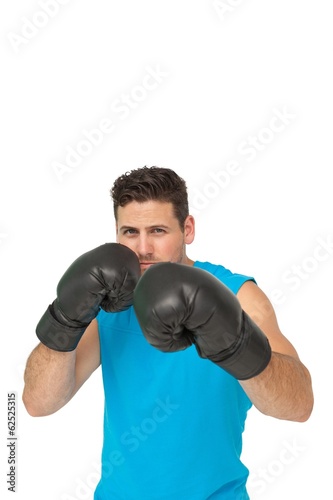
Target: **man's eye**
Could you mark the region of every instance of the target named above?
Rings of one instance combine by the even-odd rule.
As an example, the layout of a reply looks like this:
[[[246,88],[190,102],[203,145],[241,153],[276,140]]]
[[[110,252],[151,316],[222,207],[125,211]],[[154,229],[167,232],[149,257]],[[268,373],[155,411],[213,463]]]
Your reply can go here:
[[[154,227],[153,232],[157,233],[161,233],[165,232],[164,229],[160,228],[155,228]]]
[[[137,231],[134,229],[128,229],[124,231],[125,236],[127,234],[132,235],[130,234],[135,234]]]

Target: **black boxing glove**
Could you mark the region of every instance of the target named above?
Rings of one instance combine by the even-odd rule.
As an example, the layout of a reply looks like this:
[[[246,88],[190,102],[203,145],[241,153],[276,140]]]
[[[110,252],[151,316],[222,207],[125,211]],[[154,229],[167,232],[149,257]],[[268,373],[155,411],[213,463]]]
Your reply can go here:
[[[36,328],[36,334],[40,341],[51,349],[58,351],[71,351],[75,349],[88,325],[97,315],[101,308],[108,312],[117,312],[127,309],[132,303],[134,288],[140,276],[140,265],[136,254],[126,246],[116,243],[106,243],[82,255],[73,262],[59,281],[57,288],[57,297],[48,308],[40,320]]]
[[[164,352],[173,352],[185,349],[194,343],[200,357],[209,359],[240,381],[255,377],[265,369],[271,359],[271,350],[268,340],[262,331],[242,309],[237,297],[219,280],[209,272],[186,265],[173,263],[158,263],[147,269],[140,279],[134,292],[133,306],[144,336],[151,345]]]

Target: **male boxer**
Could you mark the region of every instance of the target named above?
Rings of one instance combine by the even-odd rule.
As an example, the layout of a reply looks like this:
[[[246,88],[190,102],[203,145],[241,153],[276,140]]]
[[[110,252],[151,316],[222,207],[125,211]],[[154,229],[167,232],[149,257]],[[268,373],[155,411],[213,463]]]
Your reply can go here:
[[[246,487],[248,470],[241,460],[242,436],[247,413],[253,404],[262,413],[278,418],[300,422],[308,420],[312,410],[313,400],[310,375],[292,345],[280,331],[272,305],[252,277],[233,273],[221,265],[189,259],[186,246],[192,243],[195,233],[194,218],[189,214],[186,183],[171,169],[142,167],[117,178],[111,190],[115,215],[117,242],[104,245],[82,255],[69,268],[59,282],[57,296],[38,323],[36,332],[40,342],[28,359],[25,375],[24,402],[29,413],[34,416],[51,414],[66,404],[98,366],[102,367],[105,396],[104,434],[101,479],[95,491],[95,500],[124,499],[244,500],[248,498]]]

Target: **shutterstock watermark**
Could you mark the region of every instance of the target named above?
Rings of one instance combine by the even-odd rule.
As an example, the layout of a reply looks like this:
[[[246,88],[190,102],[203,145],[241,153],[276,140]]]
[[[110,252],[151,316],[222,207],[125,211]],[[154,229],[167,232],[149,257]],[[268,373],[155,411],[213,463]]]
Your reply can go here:
[[[240,5],[244,3],[244,0],[213,0],[212,5],[214,9],[220,20],[224,21],[227,17],[237,9]]]
[[[260,495],[264,493],[269,486],[276,482],[276,480],[282,476],[290,466],[296,462],[307,450],[306,446],[302,445],[295,439],[291,441],[284,440],[282,443],[282,448],[276,457],[265,465],[252,472],[249,477],[248,484],[248,488],[250,495],[255,494]]]
[[[50,20],[57,16],[62,6],[67,5],[71,0],[38,0],[39,9],[34,12],[30,18],[24,16],[21,19],[22,23],[20,27],[19,33],[11,31],[6,35],[9,41],[13,50],[17,53],[39,35],[44,28],[49,24]]]
[[[253,162],[269,145],[275,141],[277,136],[285,131],[288,126],[295,120],[296,115],[288,109],[285,104],[280,108],[274,107],[271,112],[271,116],[266,124],[258,130],[255,134],[247,136],[247,138],[241,141],[237,147],[237,153],[241,158],[236,157],[227,163],[221,170],[207,172],[210,179],[202,188],[194,188],[191,194],[191,214],[197,215],[210,204],[211,200],[217,198],[230,184],[234,179],[244,172],[244,165],[242,165],[243,156],[248,164]]]
[[[125,120],[147,100],[150,94],[156,90],[164,81],[170,75],[166,71],[161,69],[159,63],[153,67],[148,65],[145,69],[145,73],[140,83],[134,86],[127,92],[123,92],[120,96],[113,100],[110,107],[113,114],[112,118],[106,116],[100,119],[93,128],[81,130],[80,139],[75,145],[66,145],[64,159],[61,161],[52,161],[51,166],[59,182],[62,182],[65,175],[71,173],[82,163],[84,159],[92,154],[98,146],[102,144],[106,136],[112,134],[116,129],[118,123]]]
[[[74,495],[66,493],[61,495],[61,500],[85,500],[90,499],[100,479],[102,473],[104,477],[109,478],[117,468],[122,466],[126,461],[128,455],[136,452],[142,444],[146,442],[153,433],[178,409],[180,405],[171,401],[169,396],[163,399],[157,399],[154,401],[155,405],[149,415],[142,420],[139,424],[133,425],[122,433],[120,437],[120,447],[110,452],[108,457],[103,461],[102,465],[96,462],[92,462],[93,471],[91,471],[83,481],[81,478],[76,478]]]

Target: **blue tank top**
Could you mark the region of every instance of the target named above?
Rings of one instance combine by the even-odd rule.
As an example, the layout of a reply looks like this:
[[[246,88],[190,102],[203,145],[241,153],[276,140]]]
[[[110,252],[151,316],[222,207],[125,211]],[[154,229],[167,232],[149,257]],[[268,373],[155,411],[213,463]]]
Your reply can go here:
[[[100,340],[102,373],[105,393],[104,432],[101,478],[95,492],[94,500],[244,500],[249,498],[246,491],[247,469],[240,460],[242,448],[242,436],[247,412],[251,406],[250,401],[237,380],[208,360],[199,357],[194,346],[176,353],[163,353],[148,345],[139,326],[132,306],[129,310],[118,313],[100,312],[97,317]],[[255,280],[250,277],[232,273],[222,266],[196,261],[194,266],[211,272],[235,293],[246,280]]]

